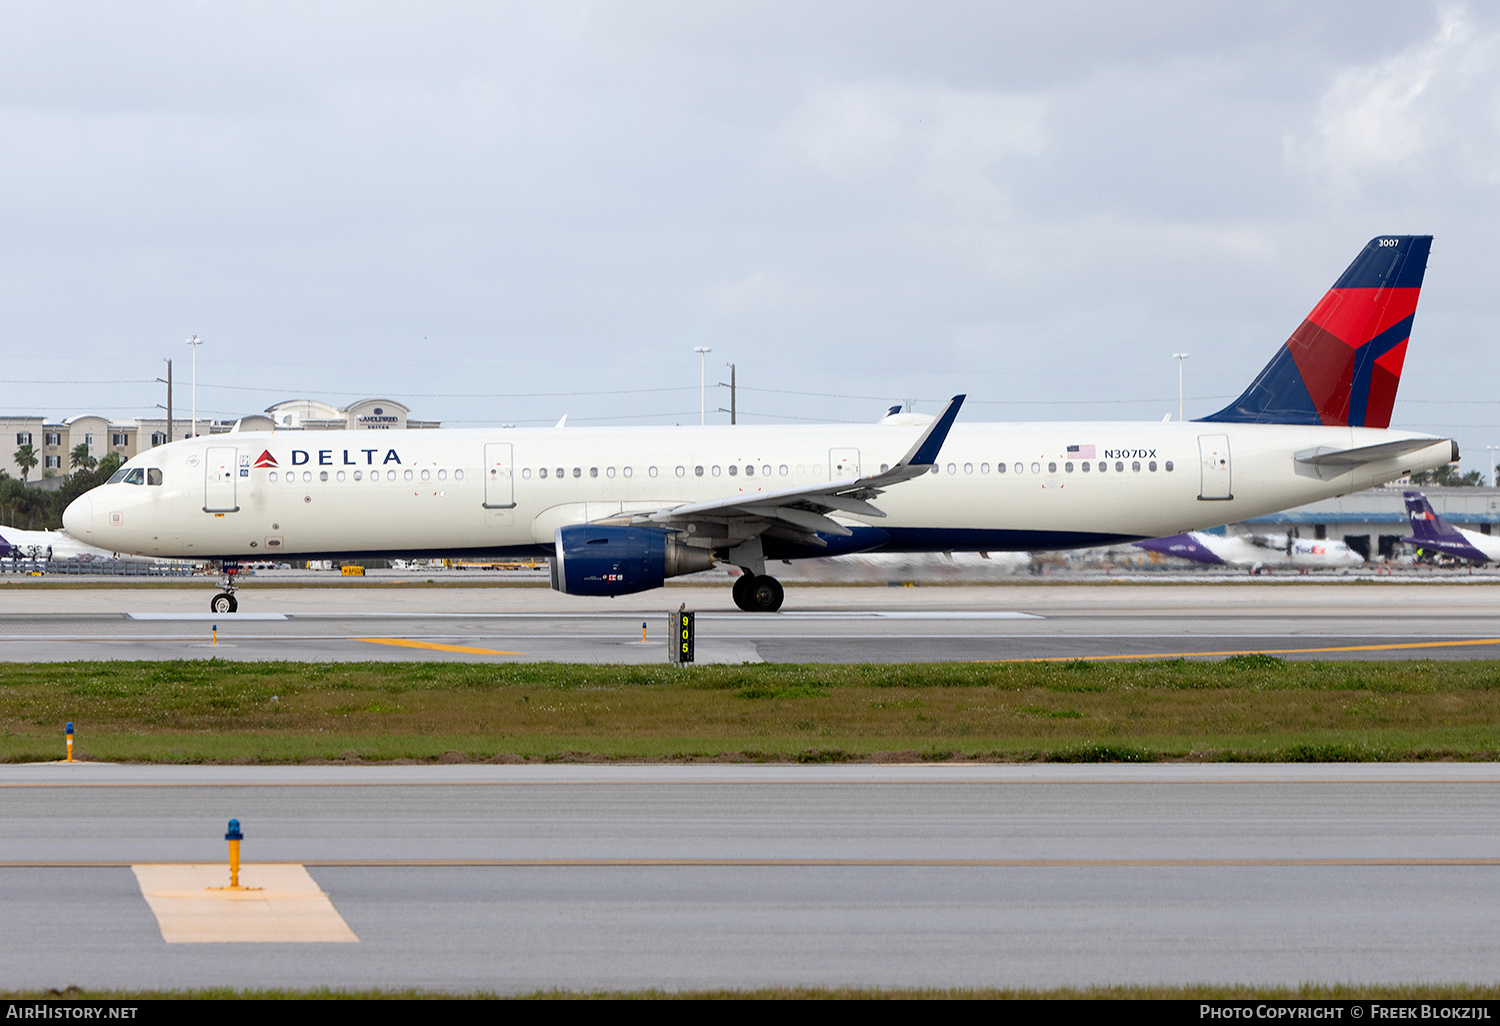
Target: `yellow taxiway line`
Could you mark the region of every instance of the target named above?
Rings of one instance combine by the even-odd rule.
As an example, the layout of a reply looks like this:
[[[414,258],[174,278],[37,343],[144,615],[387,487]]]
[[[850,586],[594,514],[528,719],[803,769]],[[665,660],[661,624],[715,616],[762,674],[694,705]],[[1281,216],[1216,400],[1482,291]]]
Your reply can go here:
[[[1041,657],[999,660],[977,660],[976,663],[1031,663],[1171,659],[1206,657],[1226,657],[1244,655],[1280,655],[1400,650],[1471,646],[1500,645],[1500,638],[1486,638],[1428,642],[1410,642],[1368,645],[1303,648],[1210,651]]]
[[[262,874],[276,869],[333,868],[572,868],[663,867],[969,867],[981,868],[1080,867],[1117,868],[1158,867],[1500,867],[1500,857],[1274,858],[1017,858],[986,859],[891,858],[662,858],[377,859],[308,859],[292,867],[242,863],[244,879],[275,894],[293,891],[306,892],[310,887],[278,886]],[[151,870],[196,871],[192,888],[221,884],[229,878],[227,864],[194,865],[106,860],[20,860],[0,862],[0,868],[16,869],[97,868],[132,868],[145,889]],[[162,882],[158,891],[179,897],[189,889],[188,884]]]
[[[470,654],[499,655],[523,655],[526,653],[497,650],[475,647],[452,645],[408,639],[392,638],[354,638],[354,640],[367,643],[439,651]]]

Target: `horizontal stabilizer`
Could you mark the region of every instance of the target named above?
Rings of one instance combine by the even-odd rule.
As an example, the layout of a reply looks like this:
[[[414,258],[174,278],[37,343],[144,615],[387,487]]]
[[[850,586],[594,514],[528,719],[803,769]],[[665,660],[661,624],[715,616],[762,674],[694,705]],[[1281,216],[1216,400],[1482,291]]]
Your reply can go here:
[[[1312,476],[1327,480],[1369,463],[1395,459],[1445,443],[1451,447],[1451,462],[1459,458],[1457,444],[1451,440],[1438,438],[1411,438],[1367,446],[1343,449],[1321,446],[1294,453],[1297,472],[1305,476]]]

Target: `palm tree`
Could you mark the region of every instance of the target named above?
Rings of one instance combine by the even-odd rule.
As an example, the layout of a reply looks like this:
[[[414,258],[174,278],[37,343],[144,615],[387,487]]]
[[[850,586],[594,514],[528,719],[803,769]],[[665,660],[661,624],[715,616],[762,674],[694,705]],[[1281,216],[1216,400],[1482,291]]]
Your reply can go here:
[[[16,451],[13,456],[14,461],[20,469],[23,482],[27,480],[29,471],[37,465],[39,461],[32,444],[23,444]]]
[[[90,455],[87,443],[80,443],[71,450],[70,458],[72,470],[84,469],[89,470],[96,466],[98,461]]]

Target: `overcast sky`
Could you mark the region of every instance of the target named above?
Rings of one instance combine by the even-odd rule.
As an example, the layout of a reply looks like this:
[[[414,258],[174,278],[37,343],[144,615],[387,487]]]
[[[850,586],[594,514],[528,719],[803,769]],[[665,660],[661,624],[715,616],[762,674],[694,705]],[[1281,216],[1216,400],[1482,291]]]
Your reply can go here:
[[[179,411],[188,408],[189,335],[199,335],[199,411],[232,418],[285,398],[391,397],[446,425],[697,422],[700,345],[707,345],[710,385],[737,363],[741,421],[870,420],[903,399],[930,413],[944,396],[968,391],[974,420],[1151,418],[1176,411],[1176,352],[1187,351],[1187,416],[1210,414],[1242,390],[1369,238],[1382,233],[1436,234],[1393,424],[1458,437],[1468,467],[1489,467],[1485,444],[1499,444],[1500,318],[1500,18],[1492,5],[1396,3],[684,3],[61,2],[0,4],[0,413],[145,415],[163,400],[164,357],[176,359]],[[709,410],[729,404],[724,389],[709,390]]]

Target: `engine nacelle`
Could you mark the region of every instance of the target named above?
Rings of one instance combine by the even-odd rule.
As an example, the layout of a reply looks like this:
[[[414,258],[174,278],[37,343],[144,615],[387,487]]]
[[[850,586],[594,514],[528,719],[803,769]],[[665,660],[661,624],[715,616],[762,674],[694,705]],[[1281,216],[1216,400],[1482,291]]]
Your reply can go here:
[[[555,533],[555,556],[551,562],[552,588],[572,595],[613,596],[650,590],[662,586],[664,578],[711,569],[714,563],[710,552],[678,543],[673,532],[648,527],[576,525],[558,528]]]

